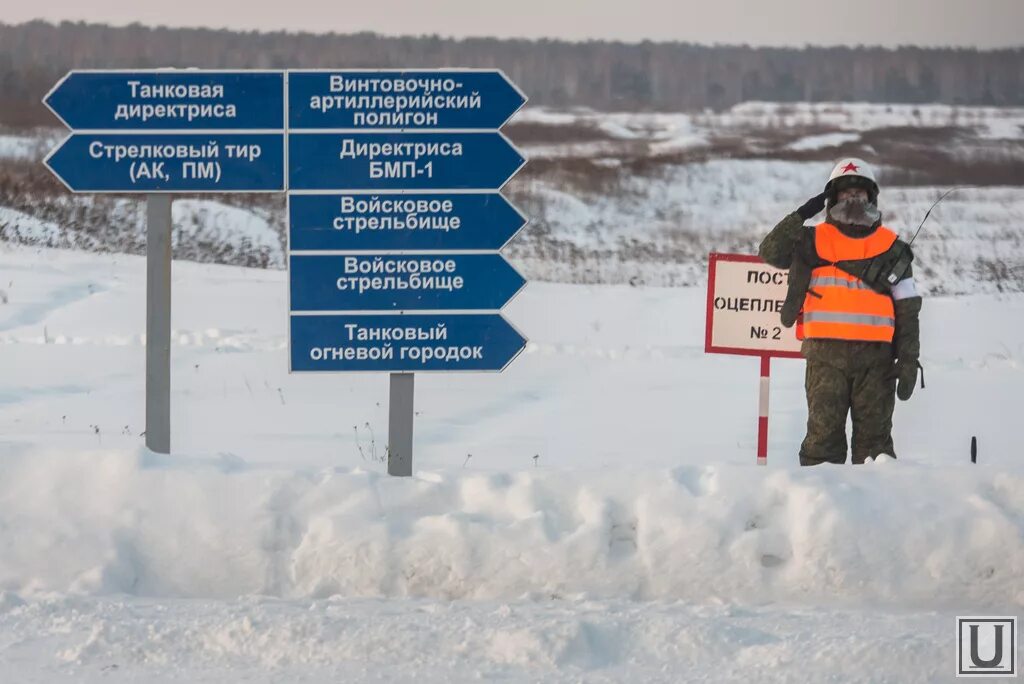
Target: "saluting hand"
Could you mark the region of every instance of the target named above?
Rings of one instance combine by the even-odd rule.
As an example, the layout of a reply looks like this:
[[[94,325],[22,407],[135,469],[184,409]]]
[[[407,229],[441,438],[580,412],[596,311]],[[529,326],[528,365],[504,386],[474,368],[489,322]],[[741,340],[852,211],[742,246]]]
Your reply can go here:
[[[827,195],[826,191],[811,198],[808,201],[796,210],[802,219],[808,220],[823,210],[826,204]]]

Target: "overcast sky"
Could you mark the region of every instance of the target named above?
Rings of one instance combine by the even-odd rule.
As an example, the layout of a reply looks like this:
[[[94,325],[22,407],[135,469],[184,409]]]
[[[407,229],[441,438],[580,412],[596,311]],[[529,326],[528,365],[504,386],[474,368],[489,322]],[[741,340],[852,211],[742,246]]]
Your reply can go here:
[[[121,25],[139,21],[147,25],[198,26],[218,28],[328,32],[370,31],[401,35],[438,34],[445,36],[553,37],[571,40],[612,39],[632,42],[644,40],[676,40],[703,43],[801,46],[805,44],[942,45],[989,47],[1024,46],[1024,0],[704,0],[461,0],[170,0],[46,0],[41,3],[28,0],[1,0],[0,22],[17,23],[38,18],[50,20],[80,20]]]

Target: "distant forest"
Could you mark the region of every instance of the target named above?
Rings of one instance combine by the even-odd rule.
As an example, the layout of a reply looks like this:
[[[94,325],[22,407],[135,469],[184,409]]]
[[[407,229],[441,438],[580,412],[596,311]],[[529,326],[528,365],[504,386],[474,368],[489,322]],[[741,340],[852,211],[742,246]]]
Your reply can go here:
[[[744,101],[854,101],[908,103],[934,102],[979,105],[1024,105],[1024,48],[994,50],[854,47],[756,48],[744,46],[706,46],[684,43],[569,42],[552,40],[447,39],[434,36],[388,37],[369,33],[335,34],[237,32],[225,30],[153,28],[136,25],[123,27],[67,22],[56,25],[39,21],[16,25],[0,24],[0,125],[27,126],[54,124],[55,120],[39,100],[66,71],[73,68],[203,67],[208,68],[308,68],[481,67],[502,69],[529,95],[531,104],[558,107],[581,106],[610,111],[667,111],[723,109]]]

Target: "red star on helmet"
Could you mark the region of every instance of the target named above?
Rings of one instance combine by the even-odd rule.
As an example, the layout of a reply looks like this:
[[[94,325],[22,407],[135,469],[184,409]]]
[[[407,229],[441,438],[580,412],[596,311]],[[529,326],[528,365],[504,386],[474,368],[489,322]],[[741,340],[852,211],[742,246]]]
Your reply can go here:
[[[842,169],[843,173],[851,172],[855,172],[859,171],[859,167],[852,162],[850,162]]]

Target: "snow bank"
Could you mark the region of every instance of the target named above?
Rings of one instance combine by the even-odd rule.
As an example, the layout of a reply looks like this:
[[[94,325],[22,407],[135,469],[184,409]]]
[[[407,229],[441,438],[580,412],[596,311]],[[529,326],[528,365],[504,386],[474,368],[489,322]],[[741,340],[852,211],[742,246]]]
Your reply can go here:
[[[860,139],[860,133],[851,133],[838,132],[818,135],[807,136],[787,145],[785,149],[796,151],[803,151],[825,149],[833,147],[838,147],[847,143],[855,142]]]
[[[895,439],[901,460],[856,468],[796,469],[794,455],[803,431],[802,365],[796,360],[773,363],[769,467],[755,468],[757,360],[703,354],[704,290],[531,284],[504,313],[532,338],[527,352],[503,374],[425,376],[417,383],[416,478],[388,479],[372,455],[370,431],[376,431],[378,456],[387,420],[387,379],[373,374],[321,377],[286,373],[286,283],[282,272],[175,262],[172,389],[174,456],[160,458],[138,450],[143,421],[144,258],[10,247],[0,252],[5,300],[0,311],[0,591],[13,592],[4,604],[59,593],[219,599],[255,594],[292,598],[412,597],[505,600],[573,598],[845,604],[1012,609],[1024,605],[1024,472],[1012,423],[1020,413],[1022,296],[929,297],[922,318],[923,359],[929,386],[898,407]],[[980,436],[981,466],[968,464],[969,436]]]
[[[0,160],[23,161],[40,161],[60,142],[68,135],[68,131],[62,128],[40,127],[26,132],[17,134],[9,133],[0,133]]]
[[[103,451],[76,454],[6,448],[0,470],[0,587],[23,596],[59,592],[201,598],[262,594],[292,598],[361,597],[417,597],[502,600],[555,597],[846,604],[1013,609],[1024,604],[1024,473],[966,467],[941,469],[902,463],[879,463],[860,468],[781,469],[706,465],[659,471],[574,473],[542,470],[480,474],[455,470],[421,472],[413,479],[397,479],[355,468],[299,472],[248,467],[238,458],[161,457],[145,452]]]
[[[528,105],[515,115],[511,122],[560,126],[584,126],[599,129],[613,139],[665,141],[673,138],[727,131],[799,129],[809,127],[854,131],[894,127],[938,128],[947,127],[965,127],[984,139],[1019,139],[1024,131],[1024,107],[993,107],[934,104],[898,104],[831,102],[809,103],[783,103],[751,101],[739,104],[721,112],[712,111],[667,113],[601,112],[586,109],[556,110]]]
[[[242,252],[264,253],[269,266],[282,269],[285,263],[282,237],[265,219],[250,211],[211,200],[178,199],[172,204],[175,246],[199,239],[206,240],[219,245],[225,245]]]
[[[988,107],[949,105],[933,103],[914,104],[850,103],[844,102],[796,103],[746,102],[737,105],[718,116],[719,124],[727,126],[776,127],[795,127],[808,125],[837,127],[843,130],[862,130],[887,127],[933,127],[962,126],[971,128],[983,137],[993,139],[1007,138],[1018,139],[1024,129],[1024,107]]]
[[[756,253],[757,245],[776,223],[824,183],[832,163],[767,160],[716,160],[669,167],[654,173],[622,176],[613,192],[568,190],[546,181],[535,182],[524,205],[533,225],[542,224],[548,235],[578,248],[571,258],[530,261],[531,253],[522,254],[527,277],[556,281],[690,285],[702,285],[706,255],[714,250]],[[914,245],[916,280],[927,294],[942,294],[1018,291],[1024,286],[1024,255],[1017,227],[1024,224],[1024,188],[1016,187],[963,188],[947,196],[933,211]],[[882,168],[880,204],[886,224],[909,241],[930,207],[948,188],[887,186],[887,168]],[[529,247],[529,233],[511,244],[508,253],[518,256]]]
[[[16,243],[22,243],[52,247],[58,246],[65,247],[75,247],[79,241],[78,231],[65,229],[54,223],[37,218],[7,207],[0,207],[0,235],[4,240]]]

